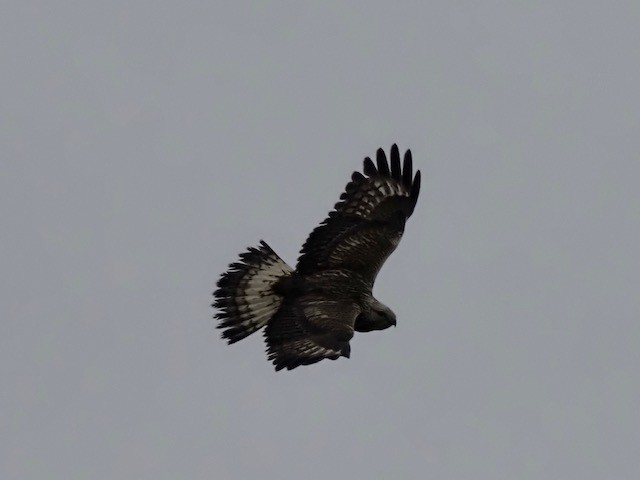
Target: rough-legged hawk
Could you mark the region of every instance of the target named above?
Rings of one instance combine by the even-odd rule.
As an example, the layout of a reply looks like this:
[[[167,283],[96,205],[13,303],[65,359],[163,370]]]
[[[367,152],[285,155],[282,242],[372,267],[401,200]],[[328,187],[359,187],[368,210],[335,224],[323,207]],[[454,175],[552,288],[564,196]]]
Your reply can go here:
[[[285,263],[263,240],[258,248],[251,248],[220,277],[213,305],[217,310],[218,328],[224,329],[222,336],[232,344],[264,327],[268,356],[277,370],[315,363],[326,358],[334,360],[342,356],[350,357],[350,341],[355,331],[362,332],[385,329],[396,324],[396,317],[391,310],[373,297],[372,288],[381,266],[399,243],[407,220],[413,212],[420,191],[420,170],[413,177],[411,151],[406,151],[402,167],[398,148],[393,144],[390,154],[390,166],[382,149],[377,150],[376,165],[368,156],[364,161],[364,175],[355,171],[339,201],[326,219],[312,232],[303,246],[295,270]]]

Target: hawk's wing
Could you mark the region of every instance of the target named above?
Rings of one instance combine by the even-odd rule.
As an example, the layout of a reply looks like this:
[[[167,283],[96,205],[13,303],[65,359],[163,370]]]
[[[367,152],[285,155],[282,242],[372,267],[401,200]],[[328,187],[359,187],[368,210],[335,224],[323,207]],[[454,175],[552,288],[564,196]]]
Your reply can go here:
[[[361,311],[359,306],[347,300],[330,299],[320,294],[306,294],[291,300],[285,300],[276,314],[267,325],[264,334],[267,344],[268,357],[279,371],[283,368],[292,369],[298,366],[312,364],[326,358],[334,360],[342,356],[349,357],[350,353],[349,340],[353,337],[355,319]]]
[[[397,246],[403,233],[406,219],[410,217],[416,204],[420,188],[420,170],[413,177],[412,170],[412,159],[410,150],[406,151],[402,168],[397,145],[392,145],[389,164],[383,150],[378,148],[376,160],[377,168],[368,156],[364,161],[364,175],[358,172],[354,173],[339,201],[329,215],[311,234],[303,246],[297,265],[297,271],[304,274],[327,269],[346,269],[360,273],[369,283],[373,283],[378,272],[384,262]]]

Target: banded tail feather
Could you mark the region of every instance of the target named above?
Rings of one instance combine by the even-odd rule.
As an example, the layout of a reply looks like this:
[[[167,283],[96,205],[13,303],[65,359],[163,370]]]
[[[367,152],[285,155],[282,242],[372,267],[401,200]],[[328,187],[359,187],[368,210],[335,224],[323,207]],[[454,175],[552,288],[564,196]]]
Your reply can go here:
[[[212,306],[219,310],[215,317],[220,321],[216,328],[224,329],[222,336],[230,344],[239,341],[263,327],[270,320],[280,307],[283,297],[274,291],[273,287],[282,278],[290,275],[294,271],[269,246],[266,242],[261,241],[259,248],[250,248],[240,255],[240,261],[231,264],[226,272],[222,275],[217,284],[217,289],[214,293],[215,301]]]

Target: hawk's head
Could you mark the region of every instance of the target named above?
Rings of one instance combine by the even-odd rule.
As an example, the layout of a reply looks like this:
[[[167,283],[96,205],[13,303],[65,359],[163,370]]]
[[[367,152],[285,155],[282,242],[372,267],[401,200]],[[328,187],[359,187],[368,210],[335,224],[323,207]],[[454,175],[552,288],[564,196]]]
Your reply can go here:
[[[387,306],[372,298],[372,300],[367,306],[368,308],[359,315],[356,319],[354,327],[355,331],[362,332],[366,332],[376,330],[383,330],[392,326],[396,326],[396,317],[393,311]]]

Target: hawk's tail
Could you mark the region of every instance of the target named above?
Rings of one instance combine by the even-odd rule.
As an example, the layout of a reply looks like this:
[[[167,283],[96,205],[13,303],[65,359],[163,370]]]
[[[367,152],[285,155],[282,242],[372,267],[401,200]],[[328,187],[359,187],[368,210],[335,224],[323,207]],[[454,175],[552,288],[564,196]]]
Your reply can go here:
[[[217,284],[218,288],[214,293],[215,301],[212,306],[219,310],[215,317],[220,321],[217,327],[224,329],[222,335],[230,344],[238,341],[255,332],[265,325],[278,310],[283,298],[272,289],[276,282],[283,277],[292,274],[292,269],[262,240],[258,248],[249,248],[247,252],[240,254],[240,261],[231,264],[228,271],[223,274]]]

